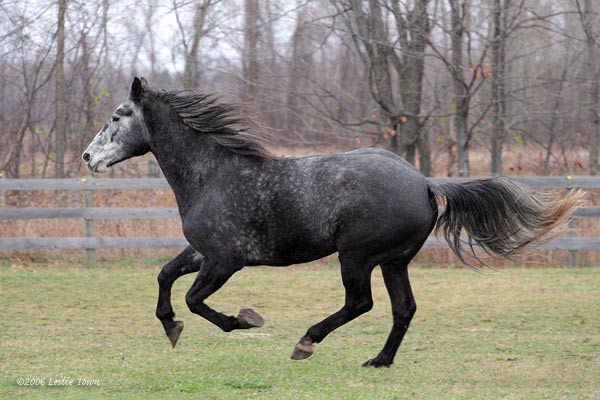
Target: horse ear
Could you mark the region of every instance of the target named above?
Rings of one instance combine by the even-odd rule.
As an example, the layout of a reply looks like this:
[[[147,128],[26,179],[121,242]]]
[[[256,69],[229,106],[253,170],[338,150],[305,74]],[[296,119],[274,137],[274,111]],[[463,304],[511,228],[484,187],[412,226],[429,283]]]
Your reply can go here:
[[[141,97],[143,91],[143,87],[142,82],[138,77],[134,77],[134,79],[132,83],[130,95],[130,99],[135,102],[139,101]]]

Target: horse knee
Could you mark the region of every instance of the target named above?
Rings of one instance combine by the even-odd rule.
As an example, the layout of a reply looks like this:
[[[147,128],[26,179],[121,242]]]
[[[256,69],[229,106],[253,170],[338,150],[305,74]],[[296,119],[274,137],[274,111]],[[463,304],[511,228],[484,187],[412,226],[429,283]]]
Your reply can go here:
[[[400,310],[393,310],[393,317],[395,326],[407,328],[415,313],[417,308],[415,303],[409,305],[406,309]]]
[[[157,277],[157,280],[160,287],[162,287],[169,283],[169,279],[168,274],[166,274],[164,270],[161,270]]]
[[[409,307],[409,311],[411,318],[413,317],[416,312],[417,308],[417,307],[416,303],[412,303]]]

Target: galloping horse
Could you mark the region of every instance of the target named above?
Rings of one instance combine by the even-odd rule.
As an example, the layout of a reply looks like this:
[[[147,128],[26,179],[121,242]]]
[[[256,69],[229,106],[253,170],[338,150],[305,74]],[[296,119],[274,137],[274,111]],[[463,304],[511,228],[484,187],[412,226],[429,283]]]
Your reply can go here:
[[[391,300],[393,315],[392,330],[381,352],[363,366],[390,366],[416,309],[406,268],[435,227],[441,229],[452,250],[464,263],[462,231],[466,234],[470,252],[474,244],[493,254],[508,258],[530,243],[541,240],[551,230],[566,219],[581,198],[581,193],[573,193],[561,200],[544,201],[521,185],[507,178],[482,179],[459,184],[434,185],[398,155],[379,149],[363,149],[337,154],[291,158],[271,156],[258,138],[247,130],[248,125],[236,108],[222,103],[213,95],[152,89],[143,79],[134,78],[129,98],[119,106],[82,155],[84,161],[93,172],[103,172],[118,162],[150,152],[154,154],[175,195],[185,236],[190,246],[162,268],[158,278],[160,287],[156,314],[174,348],[184,324],[176,319],[170,301],[172,283],[183,274],[199,272],[185,299],[190,309],[225,331],[263,326],[263,318],[252,309],[242,309],[237,316],[226,316],[203,302],[242,267],[259,265],[284,266],[311,261],[338,252],[346,302],[340,310],[308,329],[293,350],[292,359],[305,359],[312,355],[315,344],[321,342],[328,334],[372,308],[371,273],[379,264]],[[438,200],[445,201],[445,210],[438,216]]]

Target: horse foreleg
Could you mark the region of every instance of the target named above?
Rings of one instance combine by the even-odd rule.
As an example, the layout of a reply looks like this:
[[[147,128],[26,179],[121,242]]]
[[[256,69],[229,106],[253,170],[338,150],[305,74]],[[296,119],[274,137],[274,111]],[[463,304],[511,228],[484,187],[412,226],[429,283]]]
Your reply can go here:
[[[242,309],[237,316],[228,316],[216,311],[204,303],[206,299],[224,285],[229,278],[243,267],[242,264],[233,262],[227,263],[220,262],[210,259],[206,259],[203,263],[194,283],[186,295],[186,301],[189,308],[192,312],[201,316],[226,332],[236,329],[246,329],[254,327],[261,327],[264,323],[263,318],[257,313],[250,309]]]
[[[314,351],[314,343],[319,343],[330,333],[334,330],[350,321],[367,312],[371,309],[373,305],[370,280],[373,267],[346,257],[340,256],[342,279],[346,291],[345,304],[340,310],[308,329],[307,333],[303,336],[295,347],[291,357],[292,359],[299,360],[310,357]]]
[[[159,290],[158,302],[156,312],[156,317],[160,320],[171,343],[174,348],[183,328],[183,322],[174,320],[175,315],[172,308],[171,301],[171,288],[176,279],[186,274],[198,271],[202,264],[203,257],[189,246],[171,261],[164,266],[158,276]]]

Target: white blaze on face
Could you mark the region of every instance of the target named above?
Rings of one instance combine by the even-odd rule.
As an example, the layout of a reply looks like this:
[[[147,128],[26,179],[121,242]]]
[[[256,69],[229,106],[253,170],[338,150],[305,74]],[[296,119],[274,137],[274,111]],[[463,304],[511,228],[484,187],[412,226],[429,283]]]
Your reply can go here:
[[[114,141],[110,141],[110,127],[104,127],[94,138],[86,150],[83,157],[86,162],[86,157],[90,157],[87,166],[95,172],[106,172],[106,171],[111,160],[117,159],[120,146]]]
[[[95,172],[106,172],[109,166],[129,157],[128,156],[121,136],[125,135],[130,131],[134,117],[141,117],[137,106],[128,101],[118,106],[111,119],[96,135],[81,157],[91,170]]]

